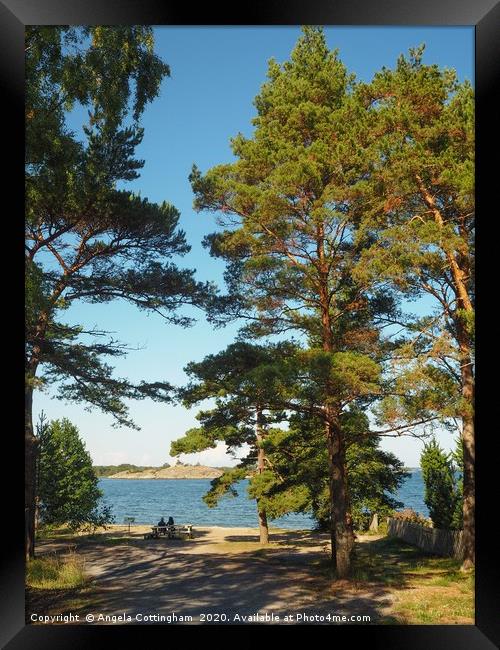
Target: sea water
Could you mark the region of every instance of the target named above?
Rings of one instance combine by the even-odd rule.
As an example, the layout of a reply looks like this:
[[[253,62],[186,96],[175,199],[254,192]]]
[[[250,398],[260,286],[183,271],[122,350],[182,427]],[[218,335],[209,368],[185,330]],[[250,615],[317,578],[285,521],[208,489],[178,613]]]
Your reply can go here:
[[[248,498],[247,491],[248,481],[241,481],[237,487],[238,497],[224,496],[216,507],[210,509],[201,498],[210,489],[210,479],[103,479],[99,480],[99,486],[103,493],[103,502],[110,507],[117,523],[123,523],[125,517],[133,517],[136,524],[155,524],[162,516],[166,519],[171,515],[177,523],[188,523],[200,526],[257,527],[256,502]],[[423,500],[424,487],[420,470],[412,468],[411,473],[394,497],[408,507],[428,517],[428,511]],[[284,517],[269,521],[270,525],[287,529],[312,529],[316,523],[310,516],[303,514],[290,514]]]

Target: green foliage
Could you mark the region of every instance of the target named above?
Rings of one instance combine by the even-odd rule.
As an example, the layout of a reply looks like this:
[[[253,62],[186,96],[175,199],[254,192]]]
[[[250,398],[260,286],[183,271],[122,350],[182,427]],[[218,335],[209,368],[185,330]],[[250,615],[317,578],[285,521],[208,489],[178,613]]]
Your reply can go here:
[[[400,344],[393,352],[391,362],[391,376],[387,383],[387,394],[377,405],[375,410],[379,424],[397,426],[406,423],[427,423],[429,427],[437,424],[451,428],[455,426],[451,419],[460,417],[463,412],[463,407],[460,396],[460,387],[457,382],[456,374],[449,364],[441,363],[443,359],[449,358],[450,350],[448,341],[441,338],[434,340],[431,350],[423,350],[412,344]]]
[[[209,507],[215,507],[220,499],[225,496],[230,496],[234,497],[239,496],[234,485],[246,477],[247,469],[240,467],[226,469],[221,476],[216,478],[211,481],[211,488],[202,498]]]
[[[377,513],[381,517],[390,515],[395,508],[401,507],[402,503],[395,499],[394,495],[402,484],[409,474],[404,470],[402,462],[393,454],[380,449],[378,441],[375,437],[371,437],[366,440],[349,444],[346,453],[346,459],[348,468],[350,497],[352,502],[352,513],[355,526],[358,530],[367,530],[373,513]]]
[[[355,349],[360,354],[369,352],[376,345],[377,335],[370,322],[375,304],[364,287],[354,282],[350,270],[360,254],[354,245],[353,225],[346,200],[347,190],[357,176],[357,168],[363,152],[355,143],[355,116],[362,115],[362,106],[355,103],[352,78],[335,52],[328,51],[322,29],[306,26],[289,60],[281,65],[274,61],[269,62],[268,79],[255,100],[257,111],[252,138],[248,139],[240,134],[231,140],[236,162],[216,166],[204,174],[195,167],[190,178],[195,196],[195,209],[216,211],[222,230],[206,239],[212,255],[227,261],[226,281],[233,295],[237,297],[238,308],[228,309],[228,316],[249,315],[251,319],[244,329],[245,334],[259,336],[292,330],[301,332],[313,341],[313,347],[322,347],[326,336],[337,352]],[[329,311],[330,331],[326,334],[321,311]],[[386,308],[390,310],[390,292],[386,292]]]
[[[42,269],[34,262],[29,261],[26,265],[25,274],[25,321],[27,330],[31,332],[34,328],[40,312],[48,308],[49,304],[46,295],[47,292],[44,286],[44,277]]]
[[[277,377],[281,375],[278,366],[283,354],[294,349],[291,345],[260,346],[238,341],[217,354],[208,356],[199,363],[190,363],[185,369],[191,382],[177,393],[187,407],[207,399],[215,400],[214,409],[200,411],[197,416],[201,426],[187,431],[182,438],[172,442],[170,453],[174,456],[184,453],[193,453],[216,447],[217,442],[224,442],[232,454],[248,445],[249,451],[237,467],[225,469],[223,475],[211,481],[211,488],[203,499],[212,508],[223,495],[236,495],[236,484],[254,470],[259,446],[256,428],[258,411],[262,415],[263,409],[270,406],[271,394],[276,400]],[[269,412],[260,424],[259,436],[264,437],[267,433],[268,422],[276,416]],[[250,489],[249,496],[256,499]]]
[[[271,512],[275,509],[282,515],[288,512],[307,512],[312,514],[321,528],[328,528],[330,519],[329,473],[327,452],[324,442],[321,420],[305,415],[290,418],[290,428],[286,430],[271,429],[263,444],[269,458],[274,477],[274,481],[268,480],[262,485],[261,496]],[[346,438],[346,463],[349,480],[348,485],[351,502],[351,512],[356,529],[366,529],[371,515],[376,512],[381,516],[390,514],[394,509],[403,506],[392,496],[408,475],[402,464],[394,455],[379,448],[378,438],[369,434],[369,423],[365,414],[354,408],[344,414],[342,423]]]
[[[37,428],[39,447],[39,456],[37,472],[37,493],[41,522],[48,525],[65,524],[74,530],[84,527],[95,528],[114,521],[109,507],[99,505],[102,494],[98,487],[98,479],[93,469],[91,458],[79,436],[78,429],[67,419],[55,420],[47,424],[42,417]]]
[[[272,470],[266,470],[261,474],[257,474],[251,478],[248,488],[248,493],[250,497],[259,500],[259,506],[265,510],[268,517],[272,519],[282,517],[293,512],[297,512],[306,513],[310,511],[310,493],[307,486],[298,484],[285,487],[282,486],[279,478]]]
[[[181,438],[171,444],[171,455],[199,452],[216,446],[216,442],[225,442],[230,450],[235,450],[246,444],[250,445],[255,455],[255,425],[256,409],[282,409],[291,383],[289,367],[295,347],[288,343],[265,346],[254,345],[241,341],[230,345],[224,350],[214,355],[209,355],[200,362],[188,364],[185,370],[190,378],[190,383],[178,391],[178,396],[188,407],[207,399],[215,399],[214,408],[200,411],[197,416],[201,426],[190,430]],[[282,414],[268,412],[265,419],[265,425]]]
[[[353,273],[359,282],[374,282],[383,286],[388,282],[410,301],[425,295],[432,301],[433,312],[422,318],[411,314],[394,320],[404,328],[405,335],[392,354],[403,362],[393,371],[401,373],[394,393],[407,393],[394,409],[394,400],[389,404],[388,413],[399,413],[401,418],[421,420],[434,416],[440,419],[470,417],[473,403],[461,397],[461,368],[473,362],[474,320],[474,242],[475,220],[474,179],[474,92],[469,82],[458,83],[455,71],[423,63],[425,47],[412,49],[408,57],[400,56],[393,69],[384,68],[376,74],[371,82],[358,84],[356,92],[359,101],[365,106],[364,169],[351,191],[353,213],[357,215],[356,240],[362,249],[359,261]]]
[[[199,452],[210,448],[214,448],[216,444],[207,433],[206,431],[200,428],[192,428],[185,433],[183,437],[172,442],[170,452],[171,456],[176,456],[180,454],[186,454]]]
[[[462,500],[461,487],[457,482],[457,468],[453,461],[453,456],[446,454],[436,441],[433,440],[425,445],[420,461],[425,488],[425,495],[424,499],[435,527],[443,529],[453,529],[461,523]]]

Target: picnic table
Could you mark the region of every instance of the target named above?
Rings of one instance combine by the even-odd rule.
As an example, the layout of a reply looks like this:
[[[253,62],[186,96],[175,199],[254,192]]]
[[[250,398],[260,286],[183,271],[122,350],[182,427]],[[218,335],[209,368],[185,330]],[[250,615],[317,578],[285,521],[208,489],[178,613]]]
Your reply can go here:
[[[184,534],[188,535],[189,539],[193,537],[192,528],[192,524],[185,524],[187,525],[153,526],[151,528],[152,532],[144,535],[144,539],[156,539],[162,536],[172,539],[176,537]]]

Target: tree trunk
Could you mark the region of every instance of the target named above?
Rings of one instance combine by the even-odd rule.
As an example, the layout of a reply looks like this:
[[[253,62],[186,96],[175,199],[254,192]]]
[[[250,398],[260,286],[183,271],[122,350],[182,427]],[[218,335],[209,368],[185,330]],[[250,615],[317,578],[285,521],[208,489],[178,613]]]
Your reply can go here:
[[[257,464],[257,470],[260,475],[265,469],[265,450],[260,446],[264,435],[262,416],[262,410],[257,406],[256,413],[256,437],[258,449]],[[259,499],[257,499],[257,506],[259,525],[260,544],[269,544],[269,534],[266,510],[260,506]]]
[[[36,472],[37,440],[34,434],[32,419],[32,407],[33,389],[31,385],[27,385],[25,389],[25,555],[26,559],[33,558],[35,553],[35,528],[36,494]]]
[[[465,405],[462,421],[463,467],[463,530],[464,556],[462,567],[465,570],[472,568],[475,563],[475,446],[474,407],[474,377],[469,343],[464,329],[464,325],[460,324],[459,329],[460,335],[462,394]]]
[[[257,506],[259,525],[259,535],[260,543],[264,545],[269,543],[269,532],[268,528],[267,517],[265,509],[260,507],[259,503],[259,499],[257,499]]]
[[[464,557],[462,567],[465,571],[471,568],[475,565],[475,471],[474,467],[475,459],[474,424],[472,416],[463,420],[462,436],[464,459],[463,488],[463,531]]]
[[[35,536],[37,512],[37,467],[38,441],[34,434],[32,409],[33,403],[33,388],[39,363],[41,359],[42,343],[45,339],[50,320],[50,311],[46,309],[40,312],[36,326],[28,338],[33,344],[31,355],[25,359],[25,555],[27,559],[35,557]],[[54,305],[55,301],[59,298],[65,287],[65,282],[61,280],[51,295],[50,302]]]
[[[332,561],[338,578],[344,578],[349,574],[351,565],[351,553],[354,542],[354,536],[350,512],[345,463],[345,450],[340,429],[330,420],[326,426],[329,463],[330,510],[331,518],[331,529]]]
[[[340,408],[336,408],[331,404],[335,399],[334,389],[327,385],[326,392],[330,401],[326,403],[324,408],[325,418],[325,430],[327,442],[329,465],[330,529],[332,562],[338,578],[346,577],[349,573],[351,551],[354,543],[354,539],[348,494],[344,442],[339,420]],[[319,295],[321,307],[321,325],[323,348],[326,352],[333,353],[334,347],[330,310],[331,306],[331,297],[329,293],[329,267],[325,260],[324,239],[324,225],[319,225],[317,233],[317,250],[320,267]]]

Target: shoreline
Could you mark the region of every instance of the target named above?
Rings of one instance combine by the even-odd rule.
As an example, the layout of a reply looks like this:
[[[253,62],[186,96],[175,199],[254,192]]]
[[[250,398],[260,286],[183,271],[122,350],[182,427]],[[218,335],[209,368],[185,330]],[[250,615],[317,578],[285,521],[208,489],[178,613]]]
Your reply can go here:
[[[184,476],[169,477],[161,476],[106,476],[104,477],[102,476],[97,478],[100,480],[149,480],[162,481],[160,480],[173,481],[178,480],[182,481],[187,480],[207,480],[211,481],[218,477]],[[248,480],[253,477],[250,475],[246,475],[243,480]]]
[[[213,480],[213,477],[194,477],[190,476],[178,477],[163,477],[151,476],[147,477],[137,476],[130,476],[126,477],[124,476],[120,477],[114,476],[107,476],[105,477],[98,477],[99,480]],[[250,478],[249,476],[244,478]]]
[[[232,526],[212,526],[192,525],[192,539],[184,536],[172,539],[165,537],[147,540],[143,539],[144,534],[150,534],[153,524],[146,525],[142,524],[132,525],[128,531],[128,524],[113,524],[104,528],[98,528],[94,532],[82,531],[72,534],[57,535],[39,541],[38,545],[45,553],[59,551],[75,543],[85,548],[132,548],[142,548],[149,552],[168,547],[172,553],[195,555],[213,554],[217,556],[259,550],[262,546],[258,527]],[[294,554],[313,553],[322,553],[330,537],[329,533],[306,529],[286,529],[270,526],[269,531],[270,535],[269,544],[264,546],[272,553],[289,550],[294,546]],[[178,525],[188,525],[188,521]]]
[[[250,531],[259,534],[259,526],[241,526],[229,525],[225,526],[212,524],[208,525],[203,524],[197,525],[188,521],[185,523],[174,524],[177,525],[192,525],[198,529],[209,530],[216,529]],[[295,529],[291,529],[269,525],[269,530],[288,532],[306,531],[307,532],[319,532],[314,529],[299,528]],[[98,533],[116,529],[128,528],[128,524],[122,523],[124,524],[110,524],[106,526],[106,529],[99,528],[96,532]],[[129,528],[149,528],[156,524],[131,523]]]
[[[187,521],[174,524],[177,525],[193,525],[193,531],[215,531],[231,531],[249,533],[259,536],[259,526],[253,526],[215,525],[197,524]],[[277,526],[269,525],[269,533],[308,533],[321,535],[326,533],[313,528],[285,528],[281,526]],[[115,531],[118,532],[128,531],[129,523],[115,524],[106,525],[106,528],[100,528],[96,530],[95,534],[104,534]],[[130,523],[130,530],[141,534],[145,532],[149,532],[156,524],[152,523]]]

